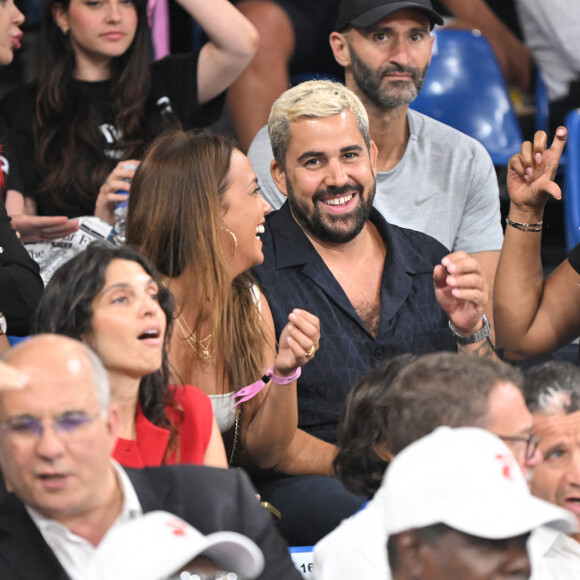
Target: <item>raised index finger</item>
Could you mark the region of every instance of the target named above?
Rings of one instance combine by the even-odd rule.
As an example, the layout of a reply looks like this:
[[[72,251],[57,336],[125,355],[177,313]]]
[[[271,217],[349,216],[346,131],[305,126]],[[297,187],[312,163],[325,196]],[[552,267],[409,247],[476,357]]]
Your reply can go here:
[[[557,160],[559,160],[563,152],[566,143],[567,137],[567,129],[562,126],[557,128],[550,150],[553,153],[557,156]]]

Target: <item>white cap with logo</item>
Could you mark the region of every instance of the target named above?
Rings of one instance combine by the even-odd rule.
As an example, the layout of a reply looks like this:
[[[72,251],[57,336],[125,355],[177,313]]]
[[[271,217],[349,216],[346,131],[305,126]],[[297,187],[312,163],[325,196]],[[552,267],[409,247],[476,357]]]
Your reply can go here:
[[[472,427],[451,428],[441,427],[430,434],[416,441],[400,452],[389,465],[379,495],[384,509],[387,532],[390,536],[406,530],[442,523],[461,532],[486,539],[503,539],[522,535],[546,524],[568,534],[576,531],[578,525],[576,516],[569,511],[531,495],[525,479],[511,452],[499,438],[487,431]]]
[[[114,580],[160,580],[174,574],[196,557],[202,555],[214,561],[217,566],[237,574],[239,579],[252,580],[261,574],[264,568],[264,558],[260,549],[252,540],[236,532],[224,531],[205,535],[178,517],[165,511],[152,511],[142,516],[121,524],[110,531],[96,549],[91,568],[87,573],[87,578]]]

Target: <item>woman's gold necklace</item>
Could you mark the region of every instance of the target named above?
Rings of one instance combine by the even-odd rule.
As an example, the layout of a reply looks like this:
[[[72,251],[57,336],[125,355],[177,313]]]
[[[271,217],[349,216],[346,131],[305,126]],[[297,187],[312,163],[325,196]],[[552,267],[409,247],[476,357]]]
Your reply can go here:
[[[183,335],[184,339],[198,357],[207,362],[212,362],[214,357],[210,349],[212,338],[212,332],[203,339],[198,340],[181,314],[178,314],[175,319]],[[169,287],[165,276],[161,276],[161,282],[164,287],[169,290]]]
[[[177,315],[179,316],[175,319],[186,341],[195,353],[202,359],[207,362],[212,362],[213,358],[213,354],[210,350],[210,347],[212,339],[212,332],[203,339],[197,340],[194,333],[190,329],[182,315]]]

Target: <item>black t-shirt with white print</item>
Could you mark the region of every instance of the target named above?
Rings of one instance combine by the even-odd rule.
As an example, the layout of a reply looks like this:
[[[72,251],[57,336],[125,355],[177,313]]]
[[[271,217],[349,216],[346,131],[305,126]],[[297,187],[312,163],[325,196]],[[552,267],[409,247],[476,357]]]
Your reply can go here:
[[[13,187],[36,201],[38,215],[66,215],[71,218],[94,213],[94,205],[98,192],[97,190],[93,201],[79,195],[72,188],[62,194],[62,206],[49,195],[38,195],[38,188],[42,178],[35,165],[35,146],[33,122],[35,112],[36,86],[33,82],[6,95],[0,104],[0,112],[9,126],[11,142],[11,162],[20,177]],[[181,122],[184,129],[201,128],[209,125],[219,118],[223,108],[225,92],[202,106],[198,103],[197,70],[199,51],[193,53],[173,55],[151,64],[151,85],[146,108],[160,115],[169,107]],[[73,80],[73,89],[83,95],[92,106],[87,108],[102,132],[105,154],[110,160],[112,171],[122,154],[112,146],[119,140],[119,132],[115,126],[110,93],[111,81],[90,82]],[[85,171],[91,171],[90,159]]]

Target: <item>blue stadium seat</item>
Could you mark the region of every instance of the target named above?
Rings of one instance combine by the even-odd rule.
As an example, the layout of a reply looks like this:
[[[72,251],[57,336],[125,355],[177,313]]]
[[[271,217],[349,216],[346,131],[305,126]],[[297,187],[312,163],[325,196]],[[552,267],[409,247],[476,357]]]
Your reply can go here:
[[[568,138],[566,146],[566,159],[567,161],[564,180],[564,218],[566,237],[566,243],[568,251],[580,242],[580,109],[576,109],[567,114],[566,121],[566,126],[568,130]]]
[[[12,347],[17,345],[18,343],[23,341],[30,337],[28,336],[21,337],[13,336],[9,336],[7,337],[9,342]]]
[[[549,119],[549,102],[547,88],[541,76],[540,72],[536,69],[534,85],[535,109],[535,113],[534,117],[535,125],[535,129],[538,130],[548,131]]]
[[[511,156],[520,150],[523,137],[499,64],[488,42],[477,30],[440,29],[435,31],[435,42],[431,64],[418,97],[410,106],[414,109],[451,126],[475,138],[485,146],[495,165],[505,166]]]
[[[552,136],[549,133],[549,101],[547,88],[538,70],[537,72],[534,85],[535,103],[535,107],[536,109],[534,117],[536,131],[542,130],[548,133],[550,144]],[[558,174],[563,174],[566,166],[567,148],[566,148],[561,158],[558,169]]]

